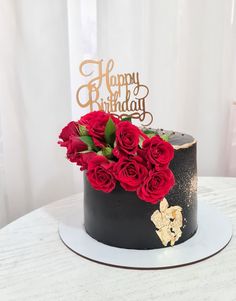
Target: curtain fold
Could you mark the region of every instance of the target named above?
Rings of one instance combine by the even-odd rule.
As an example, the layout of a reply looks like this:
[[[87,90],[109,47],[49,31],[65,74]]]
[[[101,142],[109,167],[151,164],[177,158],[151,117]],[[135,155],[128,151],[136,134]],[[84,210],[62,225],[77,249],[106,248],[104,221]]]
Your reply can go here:
[[[137,0],[104,0],[98,2],[98,14],[97,19],[98,29],[98,58],[114,58],[117,66],[122,66],[123,72],[140,71],[140,76],[143,82],[149,86],[150,91],[147,109],[152,111],[154,119],[152,126],[175,130],[191,134],[198,140],[198,165],[199,175],[212,176],[225,175],[225,165],[230,164],[229,159],[225,154],[227,146],[228,122],[230,107],[235,95],[233,78],[236,58],[235,35],[235,9],[234,0],[200,0],[196,1],[182,0],[175,1],[169,0],[151,0],[147,1]]]
[[[9,0],[0,2],[0,33],[1,41],[0,60],[1,64],[0,91],[1,105],[0,109],[1,149],[0,177],[1,181],[0,208],[1,216],[0,225],[13,220],[31,210],[75,192],[73,172],[64,157],[64,152],[57,146],[57,138],[61,129],[71,118],[71,109],[69,79],[69,65],[67,19],[67,2],[61,0],[45,1]]]

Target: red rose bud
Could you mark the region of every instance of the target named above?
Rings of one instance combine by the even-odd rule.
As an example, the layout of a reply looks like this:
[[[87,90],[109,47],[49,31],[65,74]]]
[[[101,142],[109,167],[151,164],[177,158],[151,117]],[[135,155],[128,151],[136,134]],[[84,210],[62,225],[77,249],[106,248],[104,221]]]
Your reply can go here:
[[[93,188],[97,190],[101,190],[107,193],[111,192],[115,187],[116,183],[116,180],[113,174],[113,166],[114,164],[104,157],[99,155],[96,155],[93,159],[88,162],[88,169],[87,176],[88,180]]]
[[[143,164],[142,165],[143,161],[140,157],[135,157],[127,158],[123,157],[119,159],[119,161],[115,164],[114,171],[116,178],[120,183],[121,186],[127,191],[136,191],[136,189],[140,186],[144,179],[148,174],[148,170],[146,168]]]
[[[149,202],[155,204],[159,201],[163,199],[168,193],[175,183],[174,176],[170,169],[162,169],[158,171],[149,171],[149,174],[143,182],[142,186],[138,187],[137,194],[139,198],[147,202]]]
[[[86,144],[82,142],[79,138],[78,125],[76,122],[72,121],[64,128],[63,129],[59,137],[59,138],[63,140],[58,142],[62,147],[66,147],[67,149],[67,157],[71,162],[79,164],[78,163],[79,160],[80,162],[80,156],[79,152],[86,151],[88,148]]]
[[[80,155],[79,152],[85,151],[88,150],[88,146],[83,142],[78,138],[80,137],[72,136],[71,136],[69,140],[68,142],[67,140],[67,158],[72,162],[76,162],[76,164]]]
[[[118,158],[122,156],[125,156],[134,154],[137,152],[139,141],[139,137],[141,134],[139,128],[127,121],[123,121],[125,122],[121,122],[117,125],[116,134],[116,139],[115,141],[116,145],[113,151],[114,156]]]
[[[79,137],[76,137],[74,136],[70,138],[68,144],[68,152],[80,152],[84,151],[88,149],[88,147],[85,143],[81,141]]]
[[[173,159],[174,155],[174,150],[172,145],[164,140],[158,136],[156,136],[152,137],[152,138],[144,140],[143,144],[142,145],[142,155],[148,162],[148,167],[151,168],[153,164],[156,169],[169,167],[168,166],[169,164],[172,159]]]
[[[66,142],[70,139],[70,137],[74,136],[78,136],[79,134],[78,125],[79,124],[73,121],[72,120],[67,126],[63,128],[59,136],[59,138],[63,140],[58,142],[61,146],[66,146],[67,144],[62,142]]]
[[[85,128],[89,128],[91,123],[97,118],[101,111],[93,111],[95,112],[91,112],[81,117],[79,121],[78,120],[78,124],[87,127]]]
[[[78,124],[86,127],[88,126],[89,128],[93,123],[93,121],[99,118],[105,114],[103,111],[95,111],[91,112],[81,117],[79,121],[78,120]]]

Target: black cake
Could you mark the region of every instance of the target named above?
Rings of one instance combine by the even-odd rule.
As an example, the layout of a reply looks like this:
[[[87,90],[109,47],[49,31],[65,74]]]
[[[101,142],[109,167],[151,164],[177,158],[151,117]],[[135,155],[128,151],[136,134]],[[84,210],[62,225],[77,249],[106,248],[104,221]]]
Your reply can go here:
[[[140,200],[135,193],[126,191],[118,184],[115,189],[110,193],[106,193],[93,189],[84,176],[84,225],[87,233],[92,237],[102,243],[112,246],[131,249],[153,249],[176,245],[181,243],[187,240],[193,236],[197,230],[197,174],[196,151],[196,142],[192,136],[179,133],[165,131],[165,133],[170,134],[169,141],[174,147],[174,157],[170,164],[170,168],[175,176],[175,185],[165,199],[157,204],[153,204]],[[158,130],[157,133],[162,134],[164,130]]]

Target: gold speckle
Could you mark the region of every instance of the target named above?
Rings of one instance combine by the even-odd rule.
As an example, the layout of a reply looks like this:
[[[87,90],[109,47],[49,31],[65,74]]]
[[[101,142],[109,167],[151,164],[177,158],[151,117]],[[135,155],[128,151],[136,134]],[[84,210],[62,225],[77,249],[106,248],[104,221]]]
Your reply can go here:
[[[157,228],[156,233],[162,242],[163,246],[167,246],[169,242],[172,247],[181,236],[182,232],[181,228],[183,225],[182,208],[179,206],[173,206],[169,207],[169,205],[165,197],[161,202],[160,205],[160,210],[161,211],[157,210],[151,215],[151,220]]]
[[[191,179],[190,188],[190,190],[193,194],[193,192],[197,191],[197,177],[195,174]]]

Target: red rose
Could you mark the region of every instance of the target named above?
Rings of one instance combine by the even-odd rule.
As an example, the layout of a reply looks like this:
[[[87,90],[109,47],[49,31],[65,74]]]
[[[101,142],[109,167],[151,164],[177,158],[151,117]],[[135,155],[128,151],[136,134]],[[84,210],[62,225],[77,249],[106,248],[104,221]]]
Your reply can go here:
[[[87,150],[88,148],[88,147],[85,143],[81,141],[79,137],[73,136],[69,139],[67,149],[69,153],[81,152]]]
[[[67,146],[67,143],[71,136],[79,136],[78,123],[71,121],[67,126],[63,128],[59,136],[59,138],[63,140],[63,142],[61,141],[57,142],[62,146]]]
[[[71,162],[75,162],[77,163],[81,154],[78,153],[84,151],[88,150],[88,146],[83,142],[78,138],[80,137],[73,136],[72,135],[68,141],[67,142],[67,146],[66,144],[67,150],[67,157]]]
[[[146,176],[147,176],[148,172],[146,168],[143,164],[142,165],[143,161],[140,157],[135,157],[127,158],[123,157],[119,159],[119,161],[115,164],[114,171],[116,178],[120,183],[121,186],[127,191],[136,191],[136,190],[140,185],[143,181]]]
[[[62,147],[66,147],[67,149],[67,157],[70,161],[78,164],[80,161],[81,154],[78,153],[88,149],[88,146],[83,142],[79,139],[78,126],[77,122],[72,121],[64,128],[63,129],[59,137],[59,138],[63,140],[58,142]]]
[[[140,130],[136,126],[131,123],[127,121],[122,121],[124,122],[120,122],[117,126],[116,133],[116,139],[115,141],[116,145],[113,151],[114,156],[118,158],[122,156],[125,156],[135,154],[137,151],[139,143]]]
[[[167,167],[174,156],[174,151],[173,146],[169,143],[165,141],[159,136],[155,136],[151,138],[144,140],[143,144],[142,145],[142,151],[144,155],[145,159],[147,159],[148,163],[152,163],[147,165],[149,167],[150,169],[153,164],[156,169],[162,168],[166,168]]]
[[[117,124],[121,121],[119,119],[115,117],[110,114],[103,111],[96,111],[89,113],[82,117],[78,122],[81,125],[86,126],[88,133],[92,138],[95,145],[102,148],[106,145],[105,138],[105,129],[108,119],[111,118],[115,124]]]
[[[87,115],[82,116],[78,122],[79,125],[88,126],[89,126],[91,122],[97,118],[99,118],[99,116],[103,115],[104,112],[102,111],[94,111],[92,112],[85,114]]]
[[[144,181],[142,186],[137,190],[137,194],[139,198],[147,202],[149,202],[155,204],[159,201],[163,199],[165,195],[167,195],[170,190],[174,184],[175,183],[174,176],[170,169],[162,169],[158,171],[149,171],[149,174]]]
[[[96,152],[90,152],[86,153],[78,154],[77,159],[76,157],[76,161],[77,165],[81,166],[80,169],[81,171],[86,170],[88,169],[88,165],[91,160],[96,157],[97,157],[97,156]]]
[[[103,156],[98,155],[88,162],[88,168],[87,177],[92,187],[97,190],[101,190],[107,193],[111,192],[115,187],[116,183],[116,180],[113,174],[113,167],[114,163],[111,162]]]

